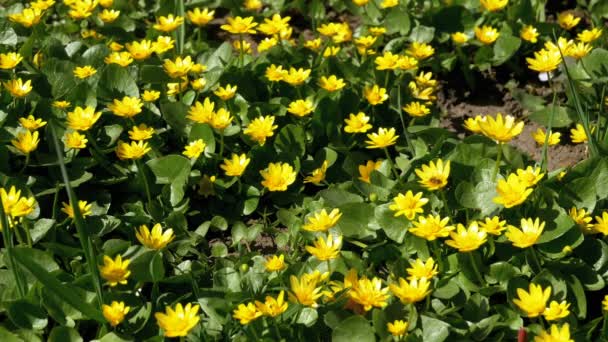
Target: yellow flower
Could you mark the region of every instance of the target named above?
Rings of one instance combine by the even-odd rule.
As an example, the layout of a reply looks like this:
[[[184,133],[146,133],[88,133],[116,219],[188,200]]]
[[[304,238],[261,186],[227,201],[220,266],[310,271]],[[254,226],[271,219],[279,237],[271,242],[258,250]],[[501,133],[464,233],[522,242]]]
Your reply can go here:
[[[400,56],[399,58],[398,65],[399,69],[404,70],[413,70],[417,68],[418,66],[418,60],[412,57],[404,56]]]
[[[416,84],[416,83],[412,81],[408,85],[408,87],[411,92],[412,97],[416,98],[414,99],[429,101],[433,101],[437,98],[434,94],[435,91],[435,87],[423,87]]]
[[[534,26],[530,25],[526,25],[521,29],[520,34],[521,39],[522,39],[531,43],[535,43],[537,42],[537,38],[539,34],[537,30]]]
[[[99,267],[101,277],[105,279],[112,288],[118,284],[126,285],[128,281],[127,279],[131,273],[128,269],[129,264],[130,260],[127,259],[123,260],[121,255],[117,255],[114,260],[105,254],[103,258],[104,265]]]
[[[435,51],[433,47],[432,46],[428,44],[415,41],[407,48],[406,53],[407,54],[417,59],[418,60],[423,60],[433,55]]]
[[[469,36],[467,35],[463,32],[456,32],[451,34],[451,38],[454,43],[460,45],[465,43],[469,40]]]
[[[98,0],[81,0],[79,1],[71,2],[67,3],[71,9],[67,14],[73,19],[78,20],[85,19],[92,15],[93,11],[94,11],[98,4]]]
[[[202,139],[197,139],[197,140],[190,142],[187,146],[186,144],[184,151],[181,153],[189,158],[191,158],[195,159],[199,157],[202,152],[204,152],[204,150],[206,145]]]
[[[393,198],[394,203],[389,206],[390,210],[396,211],[394,215],[396,217],[400,216],[404,216],[409,220],[413,220],[418,213],[422,213],[425,211],[421,208],[429,201],[427,198],[423,198],[423,192],[418,192],[415,196],[411,190],[408,190],[405,195],[403,194],[399,194]]]
[[[33,197],[28,198],[24,196],[21,196],[21,190],[18,190],[12,185],[8,192],[7,192],[5,188],[0,188],[0,196],[4,209],[5,214],[13,218],[25,216],[31,213],[34,209],[35,202],[35,198]]]
[[[551,50],[541,49],[540,51],[534,52],[534,58],[527,57],[526,59],[529,68],[540,73],[545,72],[550,72],[558,68],[562,61],[562,58],[559,50]]]
[[[344,131],[347,133],[364,133],[373,127],[369,122],[370,118],[362,112],[360,112],[355,115],[354,113],[349,114],[349,118],[345,119],[344,121],[346,125],[344,127]]]
[[[484,44],[488,45],[491,44],[497,40],[500,34],[499,33],[496,29],[490,26],[485,26],[485,25],[481,27],[475,27],[474,32],[475,30],[475,35],[478,40]]]
[[[187,15],[189,20],[194,24],[198,26],[203,26],[207,24],[212,20],[214,19],[214,17],[215,11],[213,10],[209,11],[209,9],[205,7],[202,11],[200,8],[195,8],[191,11],[187,11]]]
[[[546,137],[546,133],[545,132],[542,128],[538,128],[532,135],[533,139],[535,140],[537,144],[541,146],[545,144]],[[551,146],[559,144],[561,135],[561,133],[557,132],[555,133],[550,133],[549,138],[547,142],[548,146]]]
[[[377,39],[378,38],[370,35],[366,35],[368,36],[363,36],[356,39],[355,40],[355,44],[356,44],[358,48],[367,49],[371,47],[376,41]],[[320,43],[321,42],[319,38],[319,45]]]
[[[14,97],[20,98],[24,97],[30,93],[32,89],[31,80],[28,80],[24,83],[21,78],[17,78],[19,79],[14,79],[4,82],[4,86],[7,91]]]
[[[596,222],[593,227],[594,230],[601,233],[605,236],[608,235],[608,212],[604,211],[601,217],[599,216],[595,216]]]
[[[207,82],[203,77],[196,79],[191,81],[190,83],[191,87],[195,90],[200,90],[204,88]]]
[[[130,310],[130,306],[125,306],[125,303],[123,302],[112,301],[110,305],[105,305],[107,304],[102,305],[102,312],[105,319],[109,322],[112,327],[119,325],[124,319]]]
[[[101,116],[101,112],[95,112],[93,107],[87,106],[85,108],[78,106],[72,111],[67,113],[67,121],[68,127],[75,130],[86,131],[90,129]]]
[[[109,43],[108,46],[113,52],[119,52],[123,50],[125,46],[117,42],[113,41]],[[106,63],[109,64],[111,63]]]
[[[387,8],[391,8],[396,6],[399,4],[399,0],[383,0],[380,6],[380,7],[384,9]]]
[[[363,92],[366,99],[370,104],[374,106],[382,103],[386,101],[389,97],[385,88],[379,87],[377,84],[372,86],[366,86]]]
[[[176,57],[175,62],[169,59],[165,59],[164,62],[163,67],[166,73],[172,78],[179,78],[186,75],[191,69],[193,65],[192,60],[190,56],[186,56],[183,60],[181,57]]]
[[[160,312],[156,312],[155,316],[158,325],[164,332],[164,336],[169,338],[176,337],[183,337],[187,336],[189,331],[193,329],[198,323],[200,319],[198,314],[199,304],[193,305],[190,303],[186,304],[184,308],[181,303],[176,303],[175,310],[168,306],[165,309],[165,313]]]
[[[420,102],[416,101],[414,101],[405,105],[402,109],[408,114],[413,117],[422,117],[427,115],[430,113],[430,109],[424,104]]]
[[[233,117],[230,112],[223,108],[219,108],[214,114],[211,118],[211,120],[209,123],[213,128],[218,130],[222,130],[229,126],[233,119]]]
[[[306,40],[303,45],[304,47],[313,51],[316,51],[320,49],[322,42],[321,38],[315,38],[317,39]]]
[[[60,109],[65,109],[67,108],[72,104],[68,101],[54,101],[52,105],[54,107]]]
[[[408,323],[402,320],[395,320],[395,321],[387,323],[387,329],[390,334],[395,337],[401,337],[407,335]]]
[[[509,241],[511,241],[515,247],[522,248],[526,248],[534,245],[543,232],[545,225],[544,221],[541,222],[539,218],[536,218],[534,221],[531,217],[527,219],[521,219],[521,230],[513,226],[509,226],[506,234],[505,235]]]
[[[398,297],[403,304],[412,304],[423,300],[431,291],[429,291],[430,283],[426,278],[414,278],[408,282],[404,279],[400,277],[398,280],[398,285],[397,283],[393,283],[389,285],[390,291],[397,297]]]
[[[256,308],[257,306],[258,311],[267,316],[275,317],[281,314],[286,311],[288,307],[288,303],[284,301],[284,292],[282,289],[276,299],[270,296],[266,296],[264,304],[258,301],[255,302]]]
[[[174,48],[174,44],[175,42],[171,37],[167,36],[159,36],[156,41],[152,43],[152,50],[158,54],[161,54]]]
[[[479,125],[480,122],[485,121],[487,120],[487,116],[482,116],[478,115],[473,118],[467,118],[465,121],[464,128],[474,133],[481,133],[481,129]]]
[[[238,15],[236,18],[230,17],[226,18],[228,24],[221,25],[221,29],[230,33],[235,34],[245,34],[247,33],[252,34],[256,33],[255,27],[259,24],[255,22],[252,16],[243,18]]]
[[[292,275],[290,277],[290,285],[289,300],[293,302],[299,303],[302,305],[311,307],[315,308],[319,306],[315,301],[322,296],[321,287],[317,287],[318,281],[320,280],[318,277],[305,274],[298,279],[296,276]]]
[[[551,294],[551,286],[549,286],[543,290],[542,286],[536,284],[530,283],[529,286],[529,292],[521,288],[518,288],[517,291],[518,298],[514,299],[513,302],[518,307],[524,312],[525,312],[528,317],[532,318],[536,317],[540,315],[544,312],[546,308],[546,304]]]
[[[375,58],[376,69],[379,70],[394,70],[399,67],[400,56],[389,51],[387,51],[381,56],[379,56]]]
[[[582,42],[586,43],[590,43],[600,38],[602,34],[602,29],[596,28],[594,28],[590,30],[586,29],[581,32],[577,35],[577,39]]]
[[[581,124],[576,124],[575,128],[574,128],[570,130],[571,134],[570,137],[573,143],[583,143],[587,141],[588,139],[583,125]]]
[[[422,278],[431,279],[438,274],[438,267],[432,257],[430,257],[425,261],[418,258],[411,264],[410,268],[406,269],[408,276],[408,280],[418,279]]]
[[[368,0],[352,0],[352,2],[356,5],[360,7],[365,5],[370,1]]]
[[[541,169],[539,167],[533,168],[532,166],[528,166],[525,170],[523,169],[517,169],[516,172],[518,177],[522,184],[526,187],[532,187],[536,184],[542,179],[545,174],[541,173]]]
[[[483,229],[479,229],[477,222],[473,222],[469,224],[468,228],[461,224],[458,224],[456,228],[458,230],[455,232],[450,232],[450,240],[446,240],[445,243],[450,246],[454,248],[459,250],[459,252],[468,252],[473,251],[477,249],[483,244],[487,241],[487,233]]]
[[[524,125],[523,121],[516,122],[514,116],[506,115],[503,120],[503,117],[501,113],[497,113],[496,118],[490,116],[486,116],[486,120],[482,120],[478,121],[478,126],[483,134],[499,143],[507,143],[522,132]]]
[[[426,240],[431,241],[435,240],[440,237],[447,237],[454,228],[453,226],[448,226],[449,218],[447,217],[442,219],[439,215],[429,215],[426,217],[422,216],[418,216],[418,220],[413,222],[414,227],[409,230],[411,233]]]
[[[557,43],[558,44],[556,44],[551,41],[546,41],[544,45],[545,49],[550,51],[554,53],[558,53],[560,52],[567,56],[568,54],[569,49],[571,48],[574,43],[575,42],[564,37],[559,37]]]
[[[519,205],[524,202],[533,190],[526,187],[526,186],[519,178],[516,174],[509,174],[507,180],[502,179],[498,180],[496,190],[499,196],[495,197],[493,201],[498,204],[502,204],[506,208],[510,208]]]
[[[569,30],[573,28],[578,25],[581,19],[580,17],[575,17],[572,13],[568,12],[563,12],[558,15],[558,22],[560,26],[566,30]]]
[[[276,38],[272,37],[266,37],[261,41],[259,42],[258,47],[257,49],[259,53],[261,53],[270,49],[278,44],[278,40]]]
[[[116,20],[120,14],[120,10],[113,10],[105,9],[98,14],[99,19],[103,21],[105,23],[110,23]]]
[[[273,136],[273,131],[279,126],[274,125],[275,117],[270,115],[266,116],[261,116],[256,118],[250,122],[248,126],[244,129],[243,133],[249,136],[253,140],[257,142],[261,145],[264,145],[267,139],[268,138]]]
[[[480,0],[481,5],[488,11],[493,12],[498,11],[504,8],[508,4],[508,0]]]
[[[286,268],[286,266],[284,260],[284,255],[282,254],[278,256],[274,255],[267,258],[265,263],[265,267],[267,271],[272,272],[280,271]]]
[[[382,280],[374,276],[371,280],[365,277],[363,277],[356,282],[348,292],[349,297],[355,302],[363,306],[363,310],[368,311],[374,307],[381,308],[388,306],[388,300],[390,296],[388,287],[382,287]]]
[[[237,86],[232,86],[228,84],[224,87],[218,87],[218,89],[214,91],[214,94],[219,97],[223,100],[226,101],[234,97],[236,93],[237,89]]]
[[[370,183],[370,177],[371,173],[375,170],[379,170],[383,162],[382,160],[379,160],[375,162],[370,160],[365,163],[367,164],[359,165],[358,167],[359,175],[360,175],[358,179],[364,182],[369,183]]]
[[[592,46],[590,44],[582,42],[578,42],[580,43],[573,44],[567,52],[567,55],[574,58],[575,59],[580,59],[586,56],[592,50]]]
[[[325,261],[337,258],[339,255],[342,244],[342,236],[333,236],[332,234],[328,234],[326,239],[323,238],[323,236],[319,236],[317,240],[312,242],[314,246],[306,246],[305,249],[311,254],[321,261]]]
[[[214,110],[215,104],[208,98],[204,98],[206,99],[202,103],[198,101],[192,106],[190,108],[188,112],[187,118],[195,122],[200,123],[207,123],[211,122],[212,118],[215,115]]]
[[[153,226],[152,231],[150,231],[146,224],[140,226],[136,231],[136,237],[139,242],[144,246],[150,249],[157,250],[163,249],[169,243],[175,238],[174,234],[172,229],[167,229],[163,233],[162,226],[158,223]]]
[[[588,212],[583,208],[578,210],[576,207],[572,207],[569,211],[569,215],[582,230],[584,234],[590,234],[595,233],[593,228],[593,224],[591,224],[592,218]]]
[[[125,96],[122,100],[114,99],[112,105],[111,103],[108,107],[115,115],[126,118],[131,118],[138,114],[142,111],[143,104],[138,97],[133,97]]]
[[[325,160],[319,168],[313,170],[313,171],[310,176],[305,177],[304,182],[305,183],[312,183],[316,185],[321,185],[321,181],[325,180],[326,173],[328,166],[329,161]]]
[[[330,92],[334,92],[340,90],[346,86],[346,84],[343,79],[339,78],[338,79],[335,75],[331,75],[328,77],[324,77],[326,76],[321,77],[319,81],[319,86],[324,89]]]
[[[245,153],[238,155],[233,153],[230,159],[224,159],[224,162],[219,167],[225,171],[226,176],[230,176],[237,177],[241,176],[250,162],[250,160]]]
[[[113,52],[104,59],[105,64],[116,64],[125,67],[129,65],[133,62],[133,58],[131,57],[131,53],[124,51],[120,52]]]
[[[428,165],[422,165],[421,169],[416,169],[415,172],[420,179],[418,182],[427,189],[431,191],[439,190],[443,188],[447,185],[449,174],[450,176],[451,163],[449,160],[444,164],[443,159],[439,159],[435,162],[431,160]]]
[[[153,127],[149,127],[145,124],[141,124],[137,126],[133,126],[128,132],[129,137],[131,140],[138,141],[151,139],[154,134],[155,131]]]
[[[277,66],[273,64],[270,65],[270,66],[266,68],[265,73],[266,78],[270,81],[273,82],[282,81],[284,78],[288,73],[288,71],[284,70],[282,66]]]
[[[8,70],[13,69],[21,62],[23,58],[19,53],[11,52],[9,53],[4,53],[0,54],[0,69]]]
[[[604,312],[608,312],[608,295],[605,295],[604,300],[603,298],[602,304],[603,308],[602,308]]]
[[[126,48],[130,54],[133,59],[140,61],[146,59],[154,52],[153,43],[149,40],[143,40],[138,42],[134,41],[125,45]]]
[[[322,35],[328,37],[332,37],[338,34],[338,33],[341,28],[339,23],[326,23],[317,28],[317,31]]]
[[[86,217],[91,215],[92,214],[91,207],[92,209],[92,204],[91,204],[86,201],[79,200],[78,203],[78,207],[82,217]],[[69,218],[74,219],[75,217],[71,201],[70,203],[62,202],[63,207],[62,207],[61,211],[67,214]]]
[[[340,50],[340,47],[338,46],[328,46],[323,52],[323,57],[328,58],[337,55]]]
[[[394,145],[399,136],[395,134],[395,129],[393,128],[388,129],[386,128],[380,127],[377,133],[375,132],[367,135],[368,140],[366,142],[368,149],[372,149],[383,148]]]
[[[35,118],[31,113],[28,117],[23,117],[19,118],[19,123],[20,121],[21,126],[28,130],[33,131],[38,129],[46,125],[48,123],[39,118]]]
[[[570,337],[569,323],[565,323],[560,327],[554,324],[550,328],[550,333],[544,330],[538,335],[534,337],[534,342],[575,342]]]
[[[308,216],[306,224],[303,225],[302,229],[313,232],[324,232],[336,225],[342,215],[339,209],[334,209],[328,214],[326,210],[322,209],[321,211],[314,214],[310,216]]]
[[[39,23],[41,19],[44,14],[44,11],[36,8],[24,8],[21,13],[16,13],[8,15],[10,21],[18,23],[27,28],[31,27]]]
[[[135,160],[141,158],[151,150],[147,142],[141,141],[136,142],[132,140],[130,144],[120,141],[119,141],[115,150],[116,154],[120,160],[124,160],[131,159]]]
[[[40,142],[39,137],[39,132],[37,131],[32,132],[28,130],[24,131],[26,132],[19,133],[15,139],[11,141],[12,145],[16,148],[21,152],[26,155],[35,150],[36,150],[39,143]]]
[[[309,78],[311,71],[311,69],[305,69],[301,68],[297,69],[291,67],[288,72],[285,72],[282,80],[289,84],[293,86],[301,85],[302,84]]]
[[[295,181],[297,173],[294,170],[292,166],[287,163],[270,163],[265,170],[260,171],[260,173],[263,178],[262,185],[270,191],[284,191],[288,189],[286,188]]]
[[[544,310],[543,315],[547,321],[558,320],[565,317],[569,315],[570,313],[569,309],[570,305],[567,301],[563,301],[559,303],[556,301],[551,301],[548,307]]]
[[[53,0],[37,0],[35,1],[31,1],[30,4],[31,8],[39,9],[39,10],[43,11],[51,7],[55,4],[55,1]]]
[[[261,0],[245,0],[243,4],[244,8],[251,11],[256,11],[262,8],[262,4]]]
[[[299,117],[303,117],[308,115],[309,114],[315,109],[313,103],[309,100],[307,99],[305,100],[300,99],[295,101],[290,102],[287,111],[290,113]]]
[[[269,19],[267,18],[264,19],[264,23],[260,24],[258,28],[258,31],[265,35],[269,36],[273,36],[279,34],[283,30],[289,27],[289,22],[291,17],[287,16],[282,18],[280,14],[276,13]]]
[[[482,229],[487,233],[493,235],[499,236],[506,229],[507,229],[506,225],[506,221],[504,220],[501,221],[499,217],[495,216],[491,218],[485,218],[485,221],[480,221],[479,224],[480,228]]]
[[[157,22],[153,26],[153,28],[159,31],[165,32],[169,32],[173,31],[183,24],[184,18],[180,16],[174,16],[172,13],[167,16],[161,16],[157,18]]]
[[[66,132],[64,136],[64,141],[67,148],[74,149],[82,149],[86,148],[86,143],[87,145],[88,140],[85,135],[83,135],[76,131],[69,133]]]

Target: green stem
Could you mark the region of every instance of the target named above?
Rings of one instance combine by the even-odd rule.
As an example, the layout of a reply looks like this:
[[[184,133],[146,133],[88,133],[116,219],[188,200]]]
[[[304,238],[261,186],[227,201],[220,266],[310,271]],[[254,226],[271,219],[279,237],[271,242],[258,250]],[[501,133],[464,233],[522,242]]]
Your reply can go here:
[[[8,221],[4,212],[3,203],[0,203],[0,210],[2,218],[2,222],[3,232],[2,230],[3,239],[6,250],[8,265],[13,275],[20,297],[21,298],[25,298],[26,293],[21,272],[17,269],[15,260],[12,252],[13,244],[12,233],[11,229],[8,224]]]
[[[176,38],[177,48],[179,55],[183,54],[184,43],[185,35],[185,24],[183,24],[178,27],[176,34]],[[184,0],[175,0],[175,8],[177,13],[176,14],[181,17],[183,18],[184,16]]]
[[[219,160],[221,161],[223,159],[224,145],[224,133],[223,129],[220,133],[220,143]]]
[[[331,273],[331,260],[329,259],[327,260],[326,260],[328,272],[331,278],[332,271]]]
[[[243,48],[244,41],[243,38],[242,34],[239,34],[239,40],[240,44],[239,51],[239,67],[242,68],[244,63]]]
[[[410,138],[409,133],[405,124],[404,116],[403,115],[403,111],[401,107],[401,77],[403,76],[400,76],[397,81],[397,108],[402,126],[404,136],[405,136],[408,147],[411,154],[414,155],[414,148]]]
[[[467,253],[469,258],[475,274],[481,286],[485,285],[483,284],[485,283],[480,271],[479,270],[474,254],[474,251],[472,251]]]
[[[536,252],[533,247],[529,247],[531,248],[528,248],[528,252],[533,265],[534,265],[535,271],[537,274],[542,270],[542,267],[540,263],[537,255]]]
[[[500,165],[502,158],[502,143],[498,143],[497,146],[497,156],[494,171],[492,179],[492,181],[495,181],[500,169]]]
[[[26,219],[25,218],[22,222],[22,227],[25,234],[26,240],[28,247],[33,247],[33,242],[30,231],[30,222]]]
[[[557,93],[555,90],[554,83],[550,75],[549,78],[549,82],[550,82],[553,95],[552,106],[550,115],[547,129],[545,133],[545,140],[543,146],[542,153],[541,168],[544,173],[547,170],[549,161],[548,150],[548,144],[552,130],[552,126],[554,118],[555,113],[555,109],[557,97]]]
[[[135,161],[138,171],[137,171],[140,178],[140,181],[143,183],[145,190],[149,206],[152,202],[152,198],[150,189],[148,181],[143,166],[143,164],[139,159]]]
[[[392,160],[390,156],[387,147],[383,148],[383,149],[387,158],[387,161],[391,163],[390,164],[391,171],[393,174],[393,175],[398,182],[399,178],[399,175]]]
[[[27,153],[25,159],[23,167],[20,170],[18,174],[20,175],[24,172],[27,167],[29,163],[30,157],[30,153]]]
[[[451,214],[448,203],[447,198],[443,189],[440,189],[439,191],[444,207],[446,214],[450,219],[451,221]]]

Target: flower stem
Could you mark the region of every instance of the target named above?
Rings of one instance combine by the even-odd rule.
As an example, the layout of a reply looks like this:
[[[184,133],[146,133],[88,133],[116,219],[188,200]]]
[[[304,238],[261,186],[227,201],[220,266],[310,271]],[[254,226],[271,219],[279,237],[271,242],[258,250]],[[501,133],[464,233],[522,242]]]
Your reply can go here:
[[[23,167],[21,169],[18,174],[20,175],[24,172],[27,167],[29,163],[30,157],[30,153],[27,153],[25,159]]]
[[[450,219],[451,221],[451,214],[448,203],[447,198],[445,194],[445,190],[444,192],[443,189],[440,189],[439,191],[443,204],[446,214]]]
[[[539,273],[542,269],[542,267],[540,263],[537,255],[536,252],[533,247],[529,247],[528,250],[532,264],[533,264],[535,269],[535,273]]]
[[[2,225],[3,229],[2,231],[3,239],[6,251],[8,265],[13,275],[20,297],[20,298],[24,298],[26,294],[26,290],[23,284],[23,279],[21,273],[17,267],[12,251],[13,245],[12,232],[7,220],[4,212],[4,208],[2,203],[0,203],[0,210],[2,213]]]
[[[395,167],[395,165],[389,154],[387,147],[383,148],[383,149],[387,158],[387,162],[388,160],[390,163],[391,173],[392,171],[393,175],[398,182],[399,178],[399,175]]]
[[[548,125],[545,134],[545,140],[543,146],[542,153],[541,168],[543,172],[547,171],[549,160],[548,152],[548,148],[550,136],[552,132],[552,126],[554,118],[555,113],[555,109],[557,97],[557,93],[555,89],[554,83],[551,76],[549,74],[549,82],[550,82],[553,95],[552,104]]]
[[[474,254],[474,251],[472,251],[467,253],[468,255],[475,274],[481,286],[485,285],[483,284],[485,283],[480,271],[479,270]]]
[[[139,159],[135,161],[140,179],[144,186],[149,206],[152,202],[152,198],[151,193],[148,182],[145,172],[143,168],[143,164]]]
[[[495,181],[498,174],[499,173],[500,165],[502,158],[502,143],[498,143],[497,148],[497,156],[494,171],[492,179],[492,181]]]

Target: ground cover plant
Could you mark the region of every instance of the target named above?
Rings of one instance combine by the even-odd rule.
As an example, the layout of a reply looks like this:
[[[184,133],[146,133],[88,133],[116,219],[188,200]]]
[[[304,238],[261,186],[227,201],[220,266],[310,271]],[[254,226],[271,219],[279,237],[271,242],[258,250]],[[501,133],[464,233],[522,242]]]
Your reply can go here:
[[[237,0],[38,0],[0,2],[0,230],[0,341],[281,341],[587,341],[608,339],[606,281],[608,277],[608,156],[608,54],[605,27],[608,5],[606,1],[476,0],[338,0],[325,1]]]

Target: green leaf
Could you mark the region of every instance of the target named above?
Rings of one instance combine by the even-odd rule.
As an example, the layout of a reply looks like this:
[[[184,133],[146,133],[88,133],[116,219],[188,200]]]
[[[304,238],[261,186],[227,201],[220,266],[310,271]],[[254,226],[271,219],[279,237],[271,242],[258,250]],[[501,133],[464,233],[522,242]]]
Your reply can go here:
[[[375,341],[375,336],[374,331],[368,320],[359,315],[354,315],[340,322],[340,324],[332,331],[332,342],[351,342],[355,341],[360,342],[371,342]]]
[[[78,331],[72,328],[66,327],[56,326],[51,332],[49,336],[48,342],[82,342],[84,341],[78,332]]]
[[[341,230],[345,237],[356,238],[366,238],[375,236],[375,232],[369,228],[371,221],[374,217],[374,206],[367,203],[350,203],[340,206],[339,208],[343,215],[341,217],[337,225]]]
[[[318,318],[318,313],[316,309],[306,307],[301,310],[300,314],[296,323],[302,324],[308,327],[312,327],[316,322]]]
[[[496,66],[500,65],[504,63],[516,53],[519,48],[521,44],[521,39],[507,34],[502,33],[499,37],[495,43],[493,49],[494,49],[493,64]]]
[[[457,200],[463,207],[480,210],[480,215],[485,217],[498,208],[498,204],[494,203],[493,198],[497,196],[496,189],[496,183],[489,181],[481,181],[474,185],[468,182],[461,182],[457,187],[455,192]]]
[[[129,72],[127,68],[124,68],[114,64],[109,64],[104,69],[99,80],[97,92],[98,97],[109,101],[113,99],[122,99],[124,96],[139,97],[139,89],[135,81],[135,78]]]
[[[435,28],[421,25],[418,25],[412,29],[410,36],[410,39],[412,42],[429,43],[433,40],[435,32]]]
[[[543,108],[532,113],[528,118],[533,121],[546,127],[548,127],[551,116],[553,115],[552,127],[556,128],[565,127],[572,125],[571,115],[569,115],[567,108],[560,106],[555,106],[555,109],[553,109],[553,105],[549,103],[549,105]]]
[[[143,282],[156,282],[162,280],[165,272],[163,263],[162,256],[158,251],[147,250],[142,253],[140,253],[130,259],[131,261],[129,267],[133,279]]]
[[[437,319],[429,317],[430,316],[421,315],[423,335],[422,337],[423,341],[436,342],[441,342],[447,339],[449,335],[449,329],[448,331],[449,324]]]
[[[177,205],[183,198],[184,194],[184,188],[187,182],[191,167],[190,162],[187,158],[179,155],[169,155],[151,160],[146,163],[150,168],[156,177],[156,184],[170,184],[170,201],[173,206]]]
[[[592,50],[589,54],[581,59],[582,64],[589,75],[593,78],[608,77],[608,51],[601,48],[597,48]]]
[[[188,106],[187,106],[181,102],[177,102],[161,101],[160,106],[161,113],[163,118],[172,129],[180,136],[185,136],[185,129],[188,122],[187,121],[186,117],[188,110]]]
[[[120,337],[115,333],[114,332],[110,332],[102,337],[94,342],[130,342],[134,340],[130,340],[124,339]]]
[[[0,341],[7,342],[24,342],[24,340],[19,337],[2,326],[0,326]]]
[[[349,192],[335,187],[330,187],[330,188],[323,190],[318,193],[319,196],[324,199],[328,207],[337,207],[344,204],[351,203],[360,203],[364,200],[359,196],[355,194]]]
[[[204,124],[196,123],[191,128],[188,141],[191,142],[200,139],[202,139],[206,145],[205,148],[205,156],[215,152],[215,140],[213,130],[208,124]]]
[[[401,6],[388,12],[385,19],[385,26],[387,29],[387,34],[391,35],[397,33],[401,35],[405,35],[409,32],[411,25],[410,20],[407,9]]]
[[[302,127],[298,125],[292,124],[288,124],[281,129],[278,134],[275,140],[274,145],[278,152],[283,152],[288,154],[292,154],[296,156],[302,156],[306,153],[306,148],[304,139],[306,135]]]
[[[48,322],[46,313],[38,306],[33,304],[26,300],[21,299],[10,303],[8,310],[8,315],[11,321],[16,325],[22,328],[27,329],[42,330],[47,326]]]
[[[33,228],[30,233],[33,241],[35,243],[39,242],[48,232],[53,226],[55,224],[55,220],[51,219],[41,218],[43,219],[40,219],[35,223]]]
[[[407,232],[409,227],[411,226],[411,222],[403,216],[395,217],[395,212],[389,208],[390,203],[385,203],[387,204],[380,205],[375,208],[374,216],[376,221],[379,225],[384,231],[389,238],[399,243],[402,243]]]

